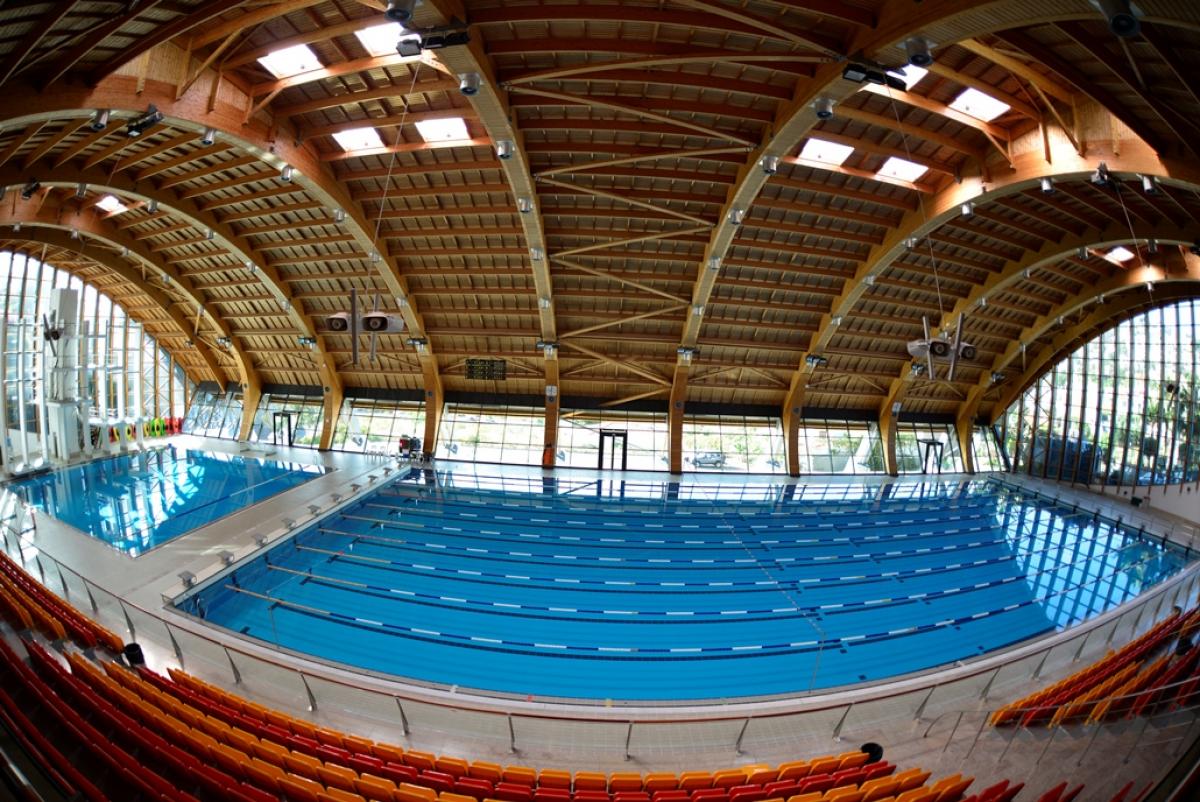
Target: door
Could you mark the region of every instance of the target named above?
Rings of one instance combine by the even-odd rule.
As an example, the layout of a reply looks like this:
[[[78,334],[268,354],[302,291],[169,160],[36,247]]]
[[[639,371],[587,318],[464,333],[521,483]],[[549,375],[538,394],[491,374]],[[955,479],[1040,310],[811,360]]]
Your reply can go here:
[[[599,462],[598,468],[612,470],[625,470],[627,458],[627,435],[626,431],[600,430]]]
[[[272,440],[275,445],[282,445],[291,446],[293,443],[294,427],[291,412],[273,412],[272,431]]]

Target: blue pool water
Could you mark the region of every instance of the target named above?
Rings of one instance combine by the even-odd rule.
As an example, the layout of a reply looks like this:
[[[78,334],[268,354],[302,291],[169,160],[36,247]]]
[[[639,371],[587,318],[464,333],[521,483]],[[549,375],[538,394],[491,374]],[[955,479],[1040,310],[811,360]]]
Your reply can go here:
[[[353,666],[433,683],[500,692],[593,699],[690,700],[786,694],[886,678],[962,660],[1074,624],[1120,604],[1185,567],[1184,555],[1101,518],[1031,497],[993,481],[740,487],[595,483],[478,481],[467,487],[428,472],[393,481],[178,602],[181,609],[261,641]]]
[[[309,481],[325,472],[323,467],[166,446],[161,448],[92,461],[7,483],[6,487],[32,506],[120,550],[134,556],[241,509]]]

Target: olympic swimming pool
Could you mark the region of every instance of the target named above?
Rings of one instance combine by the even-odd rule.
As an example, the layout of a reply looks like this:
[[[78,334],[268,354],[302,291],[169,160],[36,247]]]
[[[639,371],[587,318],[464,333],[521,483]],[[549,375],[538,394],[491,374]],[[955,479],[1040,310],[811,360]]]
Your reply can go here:
[[[9,482],[5,487],[28,504],[132,556],[137,555],[234,512],[309,481],[326,472],[322,466],[262,459],[233,454],[165,447],[105,458]]]
[[[1131,598],[1186,566],[1184,554],[1118,524],[989,480],[760,486],[729,501],[713,485],[644,485],[596,483],[486,478],[450,486],[430,472],[415,472],[389,483],[177,601],[180,610],[269,644],[343,664],[427,683],[541,697],[658,701],[772,696],[872,681],[954,663],[1080,623]]]

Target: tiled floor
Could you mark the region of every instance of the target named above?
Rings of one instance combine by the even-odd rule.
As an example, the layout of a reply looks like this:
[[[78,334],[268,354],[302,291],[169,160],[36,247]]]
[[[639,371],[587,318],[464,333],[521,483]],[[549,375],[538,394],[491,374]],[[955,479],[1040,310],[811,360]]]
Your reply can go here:
[[[335,470],[304,485],[133,559],[42,515],[23,549],[28,566],[57,591],[65,583],[71,600],[126,637],[130,626],[154,667],[177,666],[261,700],[351,731],[421,749],[505,763],[607,770],[672,770],[785,760],[852,749],[869,740],[885,744],[887,758],[904,766],[921,765],[938,776],[959,772],[976,775],[978,785],[1000,777],[1026,781],[1037,794],[1064,778],[1090,783],[1081,799],[1107,800],[1111,794],[1095,790],[1098,778],[1154,779],[1169,767],[1172,756],[1200,732],[1191,713],[1122,722],[1102,728],[1068,727],[1054,730],[996,731],[984,726],[985,711],[1029,690],[1029,675],[1041,665],[1040,681],[1050,681],[1079,667],[1071,658],[1080,652],[1074,643],[1061,646],[1043,666],[1039,653],[1026,658],[1020,667],[984,671],[952,683],[956,670],[931,676],[942,684],[930,690],[930,676],[852,692],[761,704],[626,710],[603,706],[550,706],[531,699],[484,698],[453,689],[425,689],[288,655],[207,627],[164,608],[164,600],[183,590],[178,574],[187,571],[201,579],[221,569],[223,552],[238,559],[288,534],[288,521],[301,525],[394,471],[396,463],[378,456],[279,448],[281,459],[322,463]],[[540,468],[439,463],[437,471],[541,478]],[[1068,495],[1087,508],[1114,513],[1126,511],[1111,499],[1056,486],[1050,494]],[[778,478],[700,474],[687,476],[688,484],[780,483]],[[1118,618],[1116,610],[1106,618],[1123,642],[1134,628],[1145,629],[1152,616]],[[1195,601],[1195,575],[1155,602]],[[224,451],[239,451],[238,443],[181,437],[178,444]],[[1103,654],[1109,630],[1100,627],[1081,657]],[[663,473],[630,473],[620,477],[632,483],[664,483],[671,478]],[[820,477],[820,483],[894,481],[884,477]],[[555,477],[602,478],[596,471],[558,469]],[[59,577],[54,561],[69,569]],[[71,571],[87,577],[89,589]]]

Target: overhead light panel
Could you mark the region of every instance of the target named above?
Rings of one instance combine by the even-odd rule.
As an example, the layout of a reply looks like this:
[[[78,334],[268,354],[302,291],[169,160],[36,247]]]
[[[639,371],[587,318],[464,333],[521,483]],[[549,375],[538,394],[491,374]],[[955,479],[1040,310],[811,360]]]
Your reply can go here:
[[[854,146],[831,142],[814,137],[810,137],[800,152],[800,158],[837,166],[842,165],[854,151]]]
[[[372,56],[376,57],[388,55],[396,51],[397,42],[405,32],[402,26],[396,22],[388,22],[355,31],[355,35],[368,53]]]
[[[990,122],[1011,109],[1010,105],[974,88],[968,88],[961,93],[949,104],[950,108],[986,122]]]
[[[384,144],[376,129],[372,127],[362,127],[344,131],[340,131],[333,134],[335,140],[346,152],[383,148]]]
[[[429,120],[422,120],[414,123],[418,131],[426,143],[467,140],[470,138],[464,119],[460,117],[445,118]]]
[[[318,69],[323,66],[313,51],[305,43],[276,50],[258,59],[259,63],[277,78],[284,78]]]
[[[106,212],[113,214],[118,214],[127,211],[128,207],[112,194],[106,194],[97,201],[95,205]]]
[[[912,182],[924,175],[929,169],[925,166],[897,157],[890,157],[885,162],[877,174],[905,181]]]
[[[1115,263],[1120,264],[1128,261],[1134,258],[1135,253],[1123,246],[1118,246],[1106,252],[1105,258]]]

